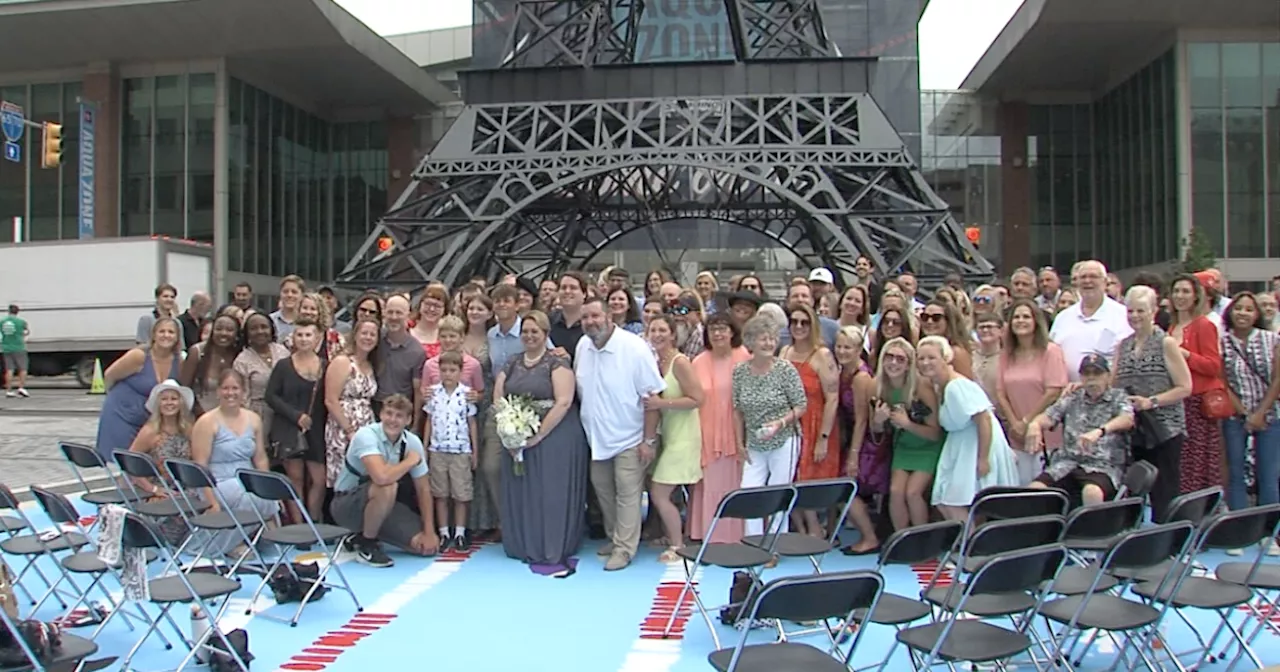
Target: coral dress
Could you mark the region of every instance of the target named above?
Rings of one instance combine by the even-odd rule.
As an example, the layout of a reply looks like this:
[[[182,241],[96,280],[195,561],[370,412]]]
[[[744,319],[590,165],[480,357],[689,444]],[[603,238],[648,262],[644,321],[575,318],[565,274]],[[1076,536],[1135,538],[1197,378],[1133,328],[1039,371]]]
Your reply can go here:
[[[738,347],[727,358],[719,359],[707,350],[693,358],[692,366],[704,389],[705,399],[699,410],[702,443],[701,450],[701,464],[703,479],[694,486],[688,516],[691,539],[722,543],[737,543],[744,534],[742,521],[737,519],[723,519],[710,539],[705,538],[711,521],[723,497],[741,485],[742,465],[737,456],[737,441],[734,429],[734,413],[732,393],[733,370],[736,365],[750,359],[750,355],[744,348]]]
[[[833,426],[831,435],[827,438],[827,453],[821,463],[814,460],[816,446],[822,432],[823,418],[826,400],[819,374],[809,362],[815,353],[811,353],[809,358],[801,362],[792,362],[798,372],[804,389],[807,402],[806,410],[801,420],[801,430],[802,442],[796,477],[796,481],[809,481],[836,478],[840,476],[842,463],[838,428]]]

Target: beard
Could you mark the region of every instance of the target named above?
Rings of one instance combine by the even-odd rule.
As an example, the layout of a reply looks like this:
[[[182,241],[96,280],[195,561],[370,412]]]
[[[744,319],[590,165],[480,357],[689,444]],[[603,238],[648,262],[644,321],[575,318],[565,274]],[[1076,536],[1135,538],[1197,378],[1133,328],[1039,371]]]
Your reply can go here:
[[[675,340],[677,349],[683,350],[692,333],[691,327],[685,321],[680,321],[676,326]]]

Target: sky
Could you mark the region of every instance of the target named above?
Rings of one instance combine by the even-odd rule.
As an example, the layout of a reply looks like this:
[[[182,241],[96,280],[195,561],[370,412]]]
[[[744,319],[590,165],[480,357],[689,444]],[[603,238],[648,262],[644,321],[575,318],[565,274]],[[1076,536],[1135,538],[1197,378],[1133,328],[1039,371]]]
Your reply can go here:
[[[921,89],[957,89],[968,73],[1024,0],[932,0],[920,24]],[[391,35],[467,25],[471,22],[472,0],[335,0],[375,31],[383,35]]]

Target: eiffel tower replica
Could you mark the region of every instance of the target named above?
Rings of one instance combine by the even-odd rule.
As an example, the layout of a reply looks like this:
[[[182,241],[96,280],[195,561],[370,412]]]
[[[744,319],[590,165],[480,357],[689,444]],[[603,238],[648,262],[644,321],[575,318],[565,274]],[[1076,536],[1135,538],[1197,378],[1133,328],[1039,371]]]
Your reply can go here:
[[[476,0],[477,27],[488,32],[487,47],[475,43],[477,69],[461,73],[466,106],[434,148],[419,162],[412,179],[339,275],[340,286],[415,289],[435,279],[453,286],[474,276],[515,273],[537,278],[581,267],[622,236],[676,220],[731,224],[752,230],[800,257],[810,267],[825,266],[850,278],[858,255],[870,257],[880,277],[908,269],[927,281],[953,272],[974,280],[991,277],[994,268],[967,239],[962,226],[922,176],[918,164],[870,94],[876,58],[844,58],[827,37],[817,0],[679,0],[687,5],[715,5],[727,34],[725,58],[647,59],[654,28],[645,7],[665,0]],[[679,35],[686,41],[703,41],[696,24]]]

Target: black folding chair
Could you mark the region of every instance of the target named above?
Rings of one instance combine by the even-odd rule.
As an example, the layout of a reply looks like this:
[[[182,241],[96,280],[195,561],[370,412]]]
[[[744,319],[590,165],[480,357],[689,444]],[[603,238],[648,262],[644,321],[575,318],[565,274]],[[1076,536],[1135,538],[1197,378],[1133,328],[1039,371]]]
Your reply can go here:
[[[193,662],[199,653],[207,657],[216,653],[229,656],[242,672],[248,672],[249,668],[217,625],[232,601],[223,598],[221,607],[216,610],[211,609],[211,601],[230,596],[240,589],[240,583],[217,574],[198,572],[186,573],[179,571],[145,581],[148,601],[160,608],[160,615],[149,621],[147,630],[127,654],[121,668],[129,671],[132,658],[151,635],[158,632],[161,621],[166,621],[189,651],[174,672],[180,672]],[[175,566],[176,562],[169,547],[152,522],[137,514],[125,513],[121,540],[124,553],[153,550],[162,556],[168,555],[166,567]],[[171,611],[176,605],[192,604],[192,615],[202,617],[211,625],[192,642],[172,618]],[[222,647],[213,647],[209,641],[216,636],[221,641]]]
[[[1244,635],[1230,620],[1238,610],[1248,619],[1248,606],[1254,598],[1254,589],[1246,582],[1231,582],[1212,576],[1188,576],[1181,582],[1173,586],[1163,582],[1143,581],[1132,587],[1133,592],[1149,602],[1169,605],[1196,637],[1201,646],[1191,651],[1174,654],[1166,642],[1165,650],[1179,657],[1195,653],[1204,662],[1212,662],[1217,659],[1212,652],[1225,631],[1240,650],[1236,657],[1246,655],[1256,668],[1262,668],[1263,664]],[[1248,547],[1280,534],[1280,503],[1215,514],[1204,522],[1201,533],[1192,545],[1191,554],[1195,555],[1207,550],[1223,550]],[[1213,612],[1220,622],[1207,643],[1197,626],[1189,620],[1183,612],[1192,609]]]
[[[166,477],[150,456],[135,452],[118,450],[113,453],[116,463],[127,477],[124,482],[136,499],[125,504],[135,513],[165,522],[175,519],[185,522],[187,518],[207,511],[212,505],[202,500],[187,500],[175,496],[175,487],[170,478]],[[148,500],[147,495],[138,489],[135,480],[148,481],[156,484],[158,493],[162,493],[162,498]],[[173,552],[184,545],[190,536],[189,526],[184,535],[180,532],[174,537],[181,537],[181,541],[162,534],[162,538]],[[188,571],[196,563],[192,562],[184,571]],[[176,552],[170,557],[179,558]]]
[[[675,552],[682,559],[686,577],[662,634],[663,639],[669,637],[688,596],[692,595],[696,606],[710,630],[715,647],[721,648],[716,627],[708,610],[702,600],[694,580],[699,567],[712,566],[747,572],[751,578],[751,588],[743,605],[749,605],[759,591],[761,570],[773,560],[775,546],[796,499],[796,488],[790,484],[734,490],[722,499],[704,538],[714,539],[714,532],[722,519],[766,520],[766,540],[761,544],[710,542],[696,542],[679,547]]]
[[[67,574],[54,553],[69,550],[77,550],[89,544],[87,537],[81,533],[64,530],[60,527],[40,533],[22,510],[19,502],[7,486],[0,484],[0,509],[12,509],[21,522],[21,529],[31,530],[23,534],[11,534],[0,543],[0,551],[22,559],[24,564],[16,573],[13,582],[16,591],[21,589],[36,610],[52,596],[64,611],[69,607],[65,597],[76,601],[83,593],[79,587]],[[23,579],[30,571],[41,579],[47,589],[38,600],[23,584]],[[58,578],[51,581],[40,566],[40,558],[47,558],[58,573]],[[74,593],[66,593],[58,588],[65,582],[72,587]]]
[[[829,522],[829,532],[826,538],[819,538],[798,532],[786,532],[777,536],[774,554],[783,557],[808,557],[816,573],[821,573],[821,565],[827,554],[839,545],[838,537],[857,492],[856,482],[851,479],[843,478],[794,483],[796,495],[792,511],[813,511],[824,513],[833,509],[840,510],[837,519]],[[743,543],[766,548],[771,535],[752,535],[743,538]]]
[[[1082,593],[1092,586],[1102,586],[1101,590],[1108,590],[1118,584],[1119,580],[1109,575],[1104,576],[1095,583],[1096,575],[1101,569],[1084,554],[1094,554],[1108,550],[1121,535],[1136,528],[1141,524],[1144,511],[1143,499],[1132,497],[1083,506],[1072,511],[1067,519],[1062,541],[1070,552],[1072,564],[1062,569],[1050,591],[1062,595],[1073,595]]]
[[[0,627],[8,634],[6,638],[16,643],[27,663],[4,668],[16,672],[30,671],[35,672],[67,672],[73,670],[79,672],[87,658],[98,652],[98,645],[91,640],[64,632],[61,635],[61,644],[52,655],[37,654],[31,647],[15,622],[4,609],[0,609]],[[106,661],[93,661],[102,665],[95,665],[93,669],[101,669],[115,660],[111,659]]]
[[[222,575],[233,578],[247,560],[253,559],[259,571],[264,571],[267,565],[255,548],[264,529],[261,519],[255,511],[239,511],[232,509],[216,488],[216,480],[206,467],[190,460],[170,459],[164,462],[165,468],[172,478],[175,487],[173,495],[180,503],[178,510],[191,533],[178,550],[178,555],[194,551],[194,558],[189,565],[194,566],[208,553],[213,561],[223,567]],[[213,548],[220,541],[220,536],[233,530],[236,532],[247,551],[236,558]],[[208,512],[203,491],[208,491],[220,509],[215,512]],[[194,513],[203,509],[205,513]]]
[[[95,640],[117,613],[123,617],[129,630],[134,631],[133,618],[137,617],[126,612],[102,583],[105,577],[112,576],[119,585],[123,586],[118,573],[121,568],[117,565],[109,565],[100,558],[98,545],[91,542],[77,549],[65,549],[65,554],[53,553],[68,578],[73,575],[89,576],[91,582],[64,614],[68,616],[83,604],[91,609],[90,594],[95,589],[110,607],[89,638]],[[88,530],[81,523],[79,513],[65,496],[34,485],[31,490],[36,500],[54,524],[70,527],[89,540]],[[151,618],[143,609],[141,605],[137,605],[143,622],[150,622]],[[158,633],[167,649],[173,646],[162,633]],[[149,559],[154,559],[153,552]]]
[[[1146,500],[1157,479],[1159,471],[1152,463],[1144,460],[1139,460],[1128,467],[1124,475],[1121,485],[1115,499],[1121,499],[1129,497],[1134,497]]]
[[[1071,506],[1067,493],[1059,489],[1004,486],[995,486],[981,490],[976,494],[969,513],[969,530],[971,531],[982,522],[1054,515],[1065,516]]]
[[[1160,625],[1169,609],[1157,609],[1148,604],[1125,598],[1123,591],[1111,592],[1117,583],[1110,571],[1122,567],[1139,572],[1159,566],[1170,558],[1182,559],[1186,555],[1195,536],[1195,527],[1188,520],[1127,531],[1113,539],[1099,561],[1091,583],[1077,593],[1045,602],[1038,611],[1053,633],[1052,622],[1062,626],[1054,636],[1053,660],[1067,661],[1073,659],[1077,668],[1098,636],[1105,635],[1117,646],[1117,657],[1124,658],[1129,647],[1134,646],[1138,657],[1153,670],[1161,669],[1150,643],[1152,637],[1158,636]],[[1186,562],[1166,565],[1170,570],[1158,582],[1173,589],[1185,576]],[[1074,654],[1083,636],[1089,630],[1093,633],[1079,654]],[[1119,642],[1115,633],[1125,633],[1125,642]],[[1138,633],[1136,639],[1128,633]]]
[[[273,472],[245,469],[239,469],[237,476],[247,492],[262,499],[284,504],[294,503],[304,522],[272,528],[254,509],[254,514],[263,529],[261,539],[276,545],[280,551],[265,572],[264,576],[253,594],[250,604],[254,602],[282,567],[296,581],[302,581],[294,569],[293,557],[297,552],[318,546],[328,561],[318,569],[318,577],[308,580],[309,586],[292,617],[286,620],[273,615],[268,611],[260,612],[259,616],[296,626],[306,606],[321,587],[342,589],[350,596],[358,613],[364,609],[336,560],[342,546],[341,540],[352,534],[351,530],[333,525],[319,524],[313,521],[287,476]],[[327,578],[330,571],[337,572],[339,583],[330,583]]]
[[[1067,557],[1067,550],[1060,544],[1049,544],[989,556],[970,580],[964,584],[952,608],[945,610],[945,620],[904,629],[897,634],[897,640],[909,649],[915,670],[930,669],[936,661],[983,663],[1007,660],[1017,655],[1029,652],[1033,645],[1032,633],[1033,617],[1048,593],[1041,588],[1054,579]],[[1004,628],[966,615],[973,612],[972,601],[977,598],[992,597],[1000,598],[1018,593],[1028,595],[1031,605],[1018,617],[1012,619],[1016,625],[1014,629]]]
[[[1265,628],[1280,636],[1280,628],[1272,620],[1276,614],[1280,614],[1280,603],[1277,599],[1277,595],[1280,591],[1280,564],[1265,561],[1265,551],[1259,550],[1254,561],[1238,561],[1221,563],[1215,569],[1215,576],[1220,580],[1252,588],[1260,599],[1261,604],[1249,603],[1246,608],[1253,614],[1258,622],[1247,639],[1252,644]],[[1219,660],[1225,660],[1227,651],[1219,655]]]
[[[717,650],[708,655],[712,667],[722,672],[757,670],[804,670],[808,672],[846,672],[863,634],[861,628],[854,636],[847,651],[842,653],[840,634],[857,610],[874,611],[884,587],[884,581],[878,572],[862,570],[774,579],[762,588],[748,615],[752,619],[770,619],[796,621],[821,621],[825,626],[831,644],[826,651],[811,645],[788,642],[784,636],[777,642],[747,645],[750,628],[743,628],[736,647]]]
[[[942,557],[954,548],[963,530],[963,524],[959,521],[944,521],[897,530],[882,546],[876,571],[882,573],[891,565],[914,565],[930,561],[942,562]],[[864,629],[868,624],[889,625],[900,631],[906,625],[920,620],[930,615],[933,609],[917,596],[907,597],[885,591],[881,596],[874,610],[856,610],[853,617]],[[875,669],[883,671],[900,645],[896,639],[888,652],[877,665],[865,667],[859,670]]]
[[[1221,487],[1216,486],[1177,496],[1170,503],[1163,520],[1154,522],[1161,523],[1185,521],[1192,523],[1198,530],[1202,530],[1205,522],[1221,505],[1224,495]],[[1157,581],[1169,572],[1168,563],[1142,570],[1136,570],[1124,567],[1117,567],[1109,572],[1118,578]],[[1204,572],[1208,569],[1197,561],[1194,552],[1177,561],[1189,563],[1193,570]]]
[[[120,487],[118,481],[109,468],[107,464],[93,447],[77,443],[59,442],[59,448],[82,490],[81,500],[88,504],[99,506],[110,504],[125,504],[132,501],[137,501],[138,497],[136,493]],[[84,470],[99,470],[110,480],[110,487],[95,489],[90,486],[84,476]]]

